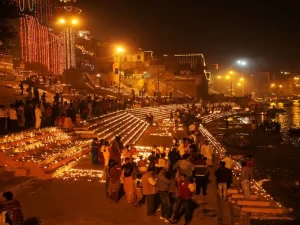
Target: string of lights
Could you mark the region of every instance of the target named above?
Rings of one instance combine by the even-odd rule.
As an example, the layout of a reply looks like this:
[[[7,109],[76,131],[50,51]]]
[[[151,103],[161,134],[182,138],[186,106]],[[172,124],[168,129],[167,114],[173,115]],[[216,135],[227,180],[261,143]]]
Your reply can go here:
[[[32,63],[40,63],[53,74],[62,74],[64,65],[63,56],[61,52],[61,47],[62,43],[60,37],[55,35],[48,31],[48,28],[40,24],[37,19],[31,16],[25,16],[20,18],[20,34],[22,54],[22,58],[25,62]]]

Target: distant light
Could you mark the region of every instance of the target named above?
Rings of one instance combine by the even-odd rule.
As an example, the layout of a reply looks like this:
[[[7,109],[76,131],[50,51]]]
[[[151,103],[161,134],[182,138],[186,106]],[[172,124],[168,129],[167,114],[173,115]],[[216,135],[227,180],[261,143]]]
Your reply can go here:
[[[148,73],[146,72],[145,70],[144,74]]]
[[[66,23],[65,19],[61,18],[60,20],[59,18],[59,23],[61,24],[65,24]]]
[[[96,77],[101,77],[101,75],[99,74],[97,74]]]
[[[230,79],[230,75],[229,77],[227,74],[226,79]]]
[[[122,47],[117,47],[116,49],[117,53],[121,53],[125,52],[125,49]]]
[[[279,88],[282,88],[284,86],[280,85],[279,84]]]
[[[241,83],[236,84],[239,86],[241,86]]]
[[[243,60],[238,60],[237,63],[238,64],[242,66],[246,66],[247,64],[247,62]]]
[[[277,85],[273,83],[272,82],[271,87],[275,87]]]
[[[229,74],[234,74],[234,71],[229,71]]]
[[[240,78],[240,81],[244,81],[244,78]]]
[[[217,79],[221,79],[223,77],[219,75],[218,77],[217,75]]]
[[[78,20],[76,19],[72,19],[71,23],[74,25],[77,25],[78,24]]]

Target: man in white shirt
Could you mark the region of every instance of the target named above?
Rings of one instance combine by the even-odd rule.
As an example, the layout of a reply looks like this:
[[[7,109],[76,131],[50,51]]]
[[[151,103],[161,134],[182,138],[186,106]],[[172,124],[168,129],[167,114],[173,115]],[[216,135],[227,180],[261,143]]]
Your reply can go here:
[[[40,129],[41,125],[42,112],[40,108],[40,105],[37,105],[35,111],[35,127],[36,129]]]
[[[207,163],[208,166],[212,166],[213,150],[211,146],[209,145],[209,141],[207,140],[206,139],[204,143],[201,147],[201,154],[204,155],[202,156],[207,158],[206,164]]]

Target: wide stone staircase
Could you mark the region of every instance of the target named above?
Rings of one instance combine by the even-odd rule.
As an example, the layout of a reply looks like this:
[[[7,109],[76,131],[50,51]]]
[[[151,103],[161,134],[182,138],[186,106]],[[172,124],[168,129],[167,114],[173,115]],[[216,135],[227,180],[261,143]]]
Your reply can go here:
[[[139,109],[126,110],[114,112],[89,119],[83,123],[81,127],[74,128],[73,132],[65,132],[64,130],[54,127],[37,130],[30,130],[6,136],[0,137],[0,164],[7,172],[14,173],[15,176],[36,177],[40,179],[50,179],[71,168],[83,157],[90,153],[92,138],[104,139],[108,141],[113,141],[116,136],[121,136],[122,140],[124,144],[135,144],[148,127],[149,125],[144,119],[144,115],[152,113],[157,120],[168,118],[171,110],[175,110],[178,106],[173,104],[172,106],[150,107]]]

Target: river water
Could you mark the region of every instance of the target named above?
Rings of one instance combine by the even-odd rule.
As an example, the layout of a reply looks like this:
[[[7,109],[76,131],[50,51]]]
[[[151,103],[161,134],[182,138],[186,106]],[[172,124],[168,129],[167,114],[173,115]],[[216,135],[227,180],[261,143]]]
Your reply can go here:
[[[280,145],[278,145],[274,148],[265,150],[265,149],[260,150],[253,155],[257,164],[257,168],[255,170],[255,174],[256,179],[264,179],[267,175],[271,176],[271,182],[264,183],[263,187],[273,196],[275,200],[281,203],[288,208],[293,209],[293,214],[296,218],[300,218],[300,193],[290,195],[290,190],[294,185],[296,180],[300,180],[300,135],[296,136],[290,135],[288,132],[288,128],[300,128],[300,105],[298,102],[294,102],[292,106],[288,107],[284,107],[283,103],[273,104],[279,108],[283,108],[287,111],[276,116],[275,120],[281,123],[281,136],[283,140]],[[300,225],[300,221],[252,221],[251,225],[290,225],[295,224]],[[269,137],[265,135],[266,143],[270,144]],[[260,120],[267,119],[263,116],[260,116]]]

